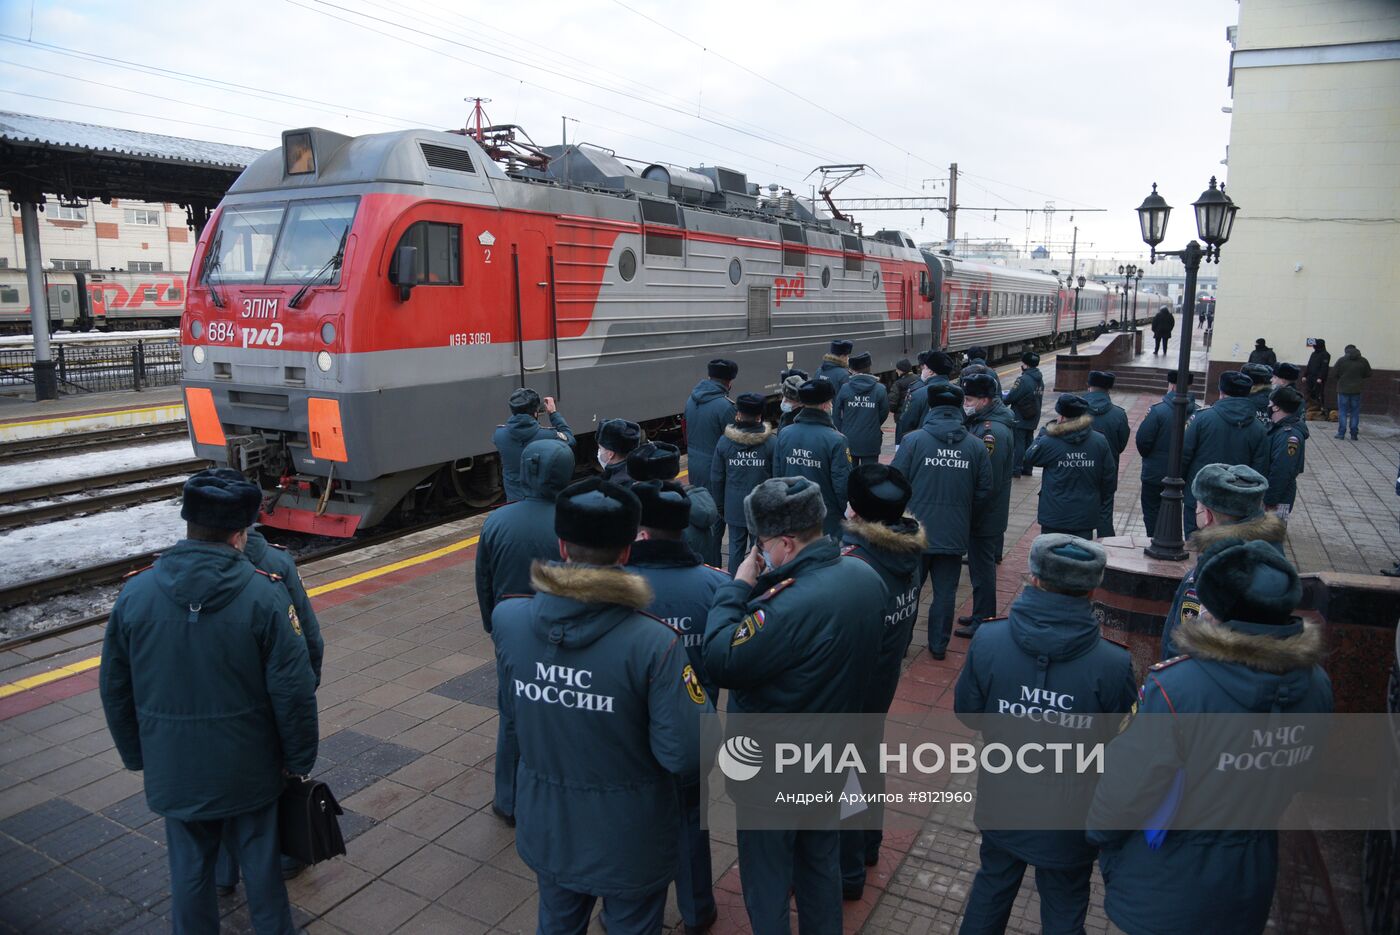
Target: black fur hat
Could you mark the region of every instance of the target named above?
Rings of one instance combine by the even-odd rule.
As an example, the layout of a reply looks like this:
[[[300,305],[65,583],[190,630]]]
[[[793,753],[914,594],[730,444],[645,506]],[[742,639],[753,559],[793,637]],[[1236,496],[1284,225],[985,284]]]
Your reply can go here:
[[[1025,351],[1021,356],[1021,363],[1030,367],[1038,367],[1041,358],[1039,354],[1031,351]]]
[[[949,406],[961,408],[966,395],[960,386],[952,383],[929,386],[927,396],[928,406],[930,410],[937,407]]]
[[[867,351],[860,354],[852,355],[849,359],[848,364],[850,368],[855,371],[865,372],[870,369],[872,362],[871,356]]]
[[[1080,395],[1065,393],[1058,398],[1055,405],[1055,410],[1058,414],[1066,419],[1070,419],[1087,414],[1089,410],[1088,403]]]
[[[1268,625],[1289,625],[1293,620],[1294,612],[1303,597],[1299,576],[1291,564],[1266,542],[1256,541],[1225,540],[1205,551],[1199,560],[1196,581],[1197,594],[1201,602],[1216,620],[1222,622],[1235,621]]]
[[[1303,403],[1303,397],[1294,387],[1285,385],[1277,388],[1269,395],[1272,403],[1285,413],[1291,414],[1296,413]]]
[[[622,454],[627,454],[637,447],[641,440],[641,431],[638,424],[624,419],[609,419],[600,422],[596,434],[596,441],[599,447]]]
[[[541,406],[541,398],[535,390],[528,388],[519,388],[512,392],[508,402],[510,410],[513,414],[524,414],[533,415],[537,413]]]
[[[974,346],[967,349],[966,354],[968,360],[977,360],[986,361],[988,355],[987,348],[980,346]]]
[[[738,413],[755,417],[762,417],[766,400],[762,394],[754,393],[745,393],[736,397],[736,409]]]
[[[936,374],[946,376],[953,372],[954,364],[952,357],[945,352],[936,350],[927,351],[921,362]]]
[[[188,478],[183,488],[181,517],[188,522],[211,529],[233,532],[247,528],[257,520],[262,504],[262,491],[257,485],[249,481],[240,473],[231,469],[199,471]]]
[[[1300,369],[1295,364],[1285,362],[1280,364],[1275,368],[1274,375],[1282,379],[1289,381],[1295,381],[1299,379],[1301,375]]]
[[[1248,376],[1254,386],[1262,385],[1270,382],[1274,373],[1273,368],[1266,364],[1260,363],[1247,363],[1241,368],[1241,372]]]
[[[836,393],[834,384],[824,377],[819,377],[803,382],[798,392],[798,399],[804,405],[820,405],[834,399]]]
[[[820,487],[812,480],[802,477],[782,477],[767,480],[757,486],[744,500],[748,531],[758,539],[803,532],[821,526],[826,514],[826,509]]]
[[[1094,370],[1089,373],[1088,378],[1088,386],[1105,389],[1112,389],[1116,381],[1116,374],[1106,371]]]
[[[1177,369],[1168,369],[1165,373],[1167,383],[1173,386],[1177,385],[1178,373]],[[1188,371],[1187,380],[1187,387],[1188,389],[1194,384],[1194,374]]]
[[[598,548],[625,547],[635,540],[640,521],[641,507],[637,497],[628,489],[595,476],[572,484],[561,491],[556,500],[554,528],[557,537],[565,542]]]
[[[842,356],[849,355],[853,349],[853,342],[843,339],[837,339],[830,342],[830,354],[834,356]]]
[[[1219,378],[1219,390],[1222,395],[1232,397],[1243,397],[1249,395],[1253,382],[1249,376],[1239,371],[1230,370],[1222,373]]]
[[[738,364],[732,360],[724,359],[715,359],[708,362],[707,371],[709,377],[722,380],[731,381],[737,377],[739,370]]]
[[[999,397],[999,388],[997,379],[991,373],[971,373],[963,377],[961,381],[961,387],[966,396],[985,398]]]
[[[626,458],[627,472],[633,481],[668,480],[674,479],[680,472],[680,453],[677,446],[663,442],[649,442],[639,446],[629,453]]]
[[[902,358],[896,362],[895,369],[903,373],[908,373],[912,371],[913,367],[913,363],[907,358]]]
[[[691,502],[682,484],[669,480],[649,480],[633,484],[630,489],[640,502],[641,515],[640,525],[647,528],[676,531],[684,531],[690,524]]]
[[[848,485],[848,495],[850,506],[860,518],[874,522],[891,522],[901,518],[912,494],[912,487],[900,471],[887,465],[875,463],[861,465],[851,472]]]

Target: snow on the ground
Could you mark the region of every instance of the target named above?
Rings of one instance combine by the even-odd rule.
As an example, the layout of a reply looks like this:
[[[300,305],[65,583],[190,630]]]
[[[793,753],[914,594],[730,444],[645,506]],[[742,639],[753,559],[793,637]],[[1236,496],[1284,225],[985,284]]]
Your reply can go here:
[[[167,500],[137,505],[129,508],[0,532],[0,553],[8,557],[0,566],[0,586],[9,586],[79,568],[167,547],[183,537],[185,530],[178,497]],[[9,611],[2,611],[0,617],[8,615]]]
[[[133,445],[125,448],[45,457],[14,463],[0,464],[0,490],[7,490],[101,475],[160,464],[188,460],[194,457],[192,445],[187,436],[168,441]]]
[[[130,341],[140,339],[145,340],[178,338],[180,329],[160,329],[158,330],[144,330],[101,332],[57,332],[50,336],[51,343],[100,343]],[[32,335],[0,336],[0,346],[17,347],[30,347],[34,344]]]
[[[147,488],[161,484],[160,480],[151,480],[100,488],[39,500],[28,500],[0,507],[0,516],[15,512],[21,512],[47,506],[84,499],[98,493],[105,495]]]
[[[32,633],[45,631],[68,622],[107,612],[111,608],[121,585],[108,585],[54,597],[34,604],[6,609],[0,612],[0,639],[7,639]]]

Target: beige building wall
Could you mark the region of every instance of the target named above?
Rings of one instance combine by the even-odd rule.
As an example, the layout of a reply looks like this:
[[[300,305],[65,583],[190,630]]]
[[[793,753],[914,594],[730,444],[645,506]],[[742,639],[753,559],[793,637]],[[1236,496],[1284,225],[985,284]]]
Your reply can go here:
[[[96,200],[76,210],[60,205],[58,199],[50,196],[39,218],[41,248],[46,269],[55,269],[55,261],[85,261],[93,271],[119,270],[151,271],[157,263],[161,272],[188,272],[197,237],[187,226],[186,212],[180,206],[115,198],[110,206]],[[19,207],[5,195],[1,200],[4,229],[0,227],[0,266],[22,269],[25,265]]]
[[[1378,0],[1242,0],[1233,66],[1233,115],[1229,152],[1228,191],[1241,210],[1219,269],[1219,308],[1211,354],[1212,363],[1244,361],[1258,336],[1266,338],[1282,360],[1304,363],[1309,353],[1307,337],[1324,337],[1335,361],[1347,343],[1357,344],[1375,368],[1400,372],[1400,3]],[[1366,396],[1395,392],[1388,376],[1378,375]],[[1188,205],[1178,205],[1173,225],[1192,225]]]

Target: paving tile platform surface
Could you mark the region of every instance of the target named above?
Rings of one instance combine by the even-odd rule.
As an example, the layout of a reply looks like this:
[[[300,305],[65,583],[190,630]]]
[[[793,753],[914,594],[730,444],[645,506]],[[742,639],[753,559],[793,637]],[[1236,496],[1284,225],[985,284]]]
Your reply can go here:
[[[288,885],[299,922],[315,933],[449,932],[471,934],[533,931],[537,904],[534,876],[514,851],[513,832],[490,813],[496,715],[492,643],[481,627],[472,580],[473,541],[480,517],[305,568],[326,637],[324,680],[319,693],[321,745],[316,774],[327,780],[344,806],[349,855],[311,868]],[[124,772],[109,740],[96,692],[95,668],[0,700],[0,932],[168,932],[169,895],[163,823],[146,808],[139,774]],[[1368,419],[1359,442],[1333,440],[1330,425],[1315,426],[1287,548],[1303,570],[1379,570],[1395,561],[1397,502],[1391,485],[1400,433],[1394,425]],[[893,834],[861,901],[846,904],[846,930],[908,934],[955,931],[977,863],[978,833],[965,819],[934,810],[915,832]],[[967,643],[954,637],[946,661],[935,661],[924,651],[921,622],[893,712],[902,717],[952,710],[952,689]],[[1000,610],[1019,592],[1035,521],[1039,478],[1016,480],[998,587]],[[749,931],[739,888],[733,832],[715,831],[713,845],[721,934]],[[94,655],[92,637],[4,661],[4,684]],[[1122,462],[1115,518],[1119,533],[1142,533],[1137,454],[1131,444]],[[1010,932],[1039,932],[1038,901],[1028,872],[1013,914]],[[225,932],[250,931],[241,889],[221,902]],[[1096,875],[1087,931],[1105,932],[1101,884]],[[1135,426],[1156,396],[1119,394]],[[385,565],[438,550],[438,558],[379,574]],[[964,574],[958,612],[966,614],[971,592]],[[673,900],[666,913],[668,928],[680,925]]]

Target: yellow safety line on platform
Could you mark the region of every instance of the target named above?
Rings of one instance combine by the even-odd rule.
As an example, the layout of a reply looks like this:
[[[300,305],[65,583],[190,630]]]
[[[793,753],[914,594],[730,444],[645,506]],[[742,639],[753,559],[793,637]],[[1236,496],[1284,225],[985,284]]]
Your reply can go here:
[[[42,673],[0,686],[0,699],[28,690],[86,671],[96,668],[100,665],[100,657],[91,657],[48,672]]]
[[[68,415],[39,420],[0,423],[4,428],[13,428],[23,426],[32,426],[52,424],[83,419],[108,418],[127,414],[153,412],[178,408],[183,409],[183,403],[177,401],[166,404],[140,408],[115,410],[96,412],[75,412]]]
[[[479,541],[480,536],[473,536],[437,549],[406,559],[308,589],[308,596],[312,597],[338,590],[401,570],[422,564],[468,548]]]

